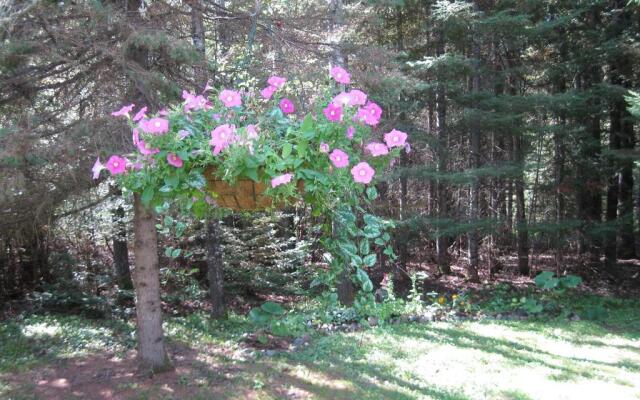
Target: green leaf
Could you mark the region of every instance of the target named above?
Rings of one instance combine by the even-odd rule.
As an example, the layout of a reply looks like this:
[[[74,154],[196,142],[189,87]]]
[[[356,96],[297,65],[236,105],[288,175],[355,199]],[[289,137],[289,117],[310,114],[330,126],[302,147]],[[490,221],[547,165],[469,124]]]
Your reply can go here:
[[[170,187],[173,188],[177,187],[179,183],[179,177],[176,175],[170,175],[164,177],[164,181],[165,185]]]
[[[282,315],[286,312],[285,311],[279,304],[272,302],[268,301],[261,305],[261,307],[260,307],[263,311],[273,315]]]
[[[291,155],[293,147],[292,146],[290,143],[286,143],[283,145],[282,152],[282,158],[285,159],[286,159]]]
[[[373,290],[373,285],[367,273],[363,270],[359,268],[358,267],[356,274],[356,278],[361,284],[363,290],[367,292],[369,292]]]
[[[535,277],[534,282],[537,286],[543,289],[552,289],[558,286],[559,280],[554,277],[554,273],[550,271],[543,271]]]
[[[384,227],[384,221],[380,218],[374,215],[370,214],[365,214],[363,218],[366,225],[374,227],[380,229]]]
[[[175,250],[174,248],[172,252],[171,253],[171,258],[175,258],[174,259],[180,256],[181,252],[181,249],[177,248]]]
[[[363,283],[370,280],[368,274],[363,270],[359,268],[356,271],[356,280],[361,283]]]
[[[384,254],[393,259],[397,258],[392,248],[388,247],[383,251]]]
[[[142,192],[141,199],[142,203],[146,206],[148,206],[151,202],[154,196],[154,188],[152,187],[148,187]]]
[[[355,267],[361,267],[364,263],[363,258],[357,255],[353,255],[352,257],[351,255],[351,265],[353,265]]]
[[[382,239],[386,242],[387,242],[390,240],[390,236],[389,233],[385,232],[382,236]]]
[[[307,151],[308,147],[308,143],[305,141],[300,141],[302,142],[298,143],[296,147],[299,159],[300,158],[305,158]]]
[[[245,171],[245,175],[249,178],[256,182],[259,180],[258,174],[258,170],[254,168],[255,169],[246,169]]]
[[[307,114],[304,119],[300,127],[300,129],[303,133],[313,131],[314,127],[314,120],[311,114]]]
[[[567,275],[561,279],[561,283],[563,287],[573,289],[571,288],[575,288],[578,286],[582,283],[582,281],[581,277],[573,275]]]
[[[252,324],[257,325],[262,325],[268,322],[270,318],[270,314],[264,312],[264,311],[259,308],[253,308],[249,313],[249,320]]]
[[[339,247],[347,256],[352,257],[356,255],[357,255],[357,249],[355,245],[351,242],[345,242],[339,244]]]
[[[385,245],[385,241],[381,238],[376,238],[374,242],[375,244],[379,246],[383,246]]]
[[[199,189],[205,186],[206,185],[206,181],[205,177],[201,173],[197,171],[193,171],[189,176],[188,181],[189,182],[187,182],[189,186],[194,188]]]
[[[322,279],[316,278],[315,279],[314,278],[310,284],[310,288],[314,288],[315,287],[323,284],[323,281],[321,280]]]
[[[372,227],[374,226],[366,225],[363,230],[364,234],[364,236],[370,239],[374,239],[378,237],[381,233],[379,229],[376,227]]]
[[[368,196],[369,200],[375,200],[378,196],[378,194],[376,188],[372,186],[371,186],[366,189],[367,198]]]
[[[364,239],[360,241],[360,243],[359,250],[361,255],[365,255],[369,253],[370,251],[370,247],[369,240],[365,239]]]
[[[370,267],[373,267],[375,264],[377,260],[377,257],[375,253],[373,253],[364,257],[364,264],[365,264]]]
[[[164,251],[165,256],[171,258],[172,253],[173,249],[172,247],[168,247],[166,248],[165,249],[165,253]]]

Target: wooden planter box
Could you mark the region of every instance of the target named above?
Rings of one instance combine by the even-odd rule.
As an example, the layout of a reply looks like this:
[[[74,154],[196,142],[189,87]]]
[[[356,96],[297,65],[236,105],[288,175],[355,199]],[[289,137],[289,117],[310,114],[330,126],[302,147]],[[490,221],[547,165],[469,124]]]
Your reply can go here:
[[[215,199],[218,206],[227,208],[238,211],[254,211],[267,209],[272,206],[272,200],[263,194],[267,188],[265,184],[246,179],[239,180],[233,185],[219,178],[215,174],[215,168],[208,168],[205,172],[205,177],[207,181],[207,188],[217,196]],[[297,184],[298,190],[302,191],[304,187],[303,181],[299,180]],[[276,208],[283,208],[285,204],[279,204]]]

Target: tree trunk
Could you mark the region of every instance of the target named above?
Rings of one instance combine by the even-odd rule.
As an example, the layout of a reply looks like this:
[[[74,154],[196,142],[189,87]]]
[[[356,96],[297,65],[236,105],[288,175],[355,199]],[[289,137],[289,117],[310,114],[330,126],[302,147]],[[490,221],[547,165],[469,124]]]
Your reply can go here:
[[[116,274],[116,279],[120,290],[129,290],[133,289],[133,284],[130,269],[127,236],[127,231],[126,222],[124,221],[125,215],[124,208],[121,206],[114,210],[114,224],[116,227],[116,231],[113,237],[113,251],[114,267]]]
[[[522,136],[518,132],[514,138],[514,153],[516,164],[518,165],[519,171],[515,179],[516,209],[517,246],[518,266],[518,270],[521,275],[527,275],[530,273],[529,260],[529,255],[528,230],[525,212],[524,176],[524,155],[522,143]]]
[[[479,282],[478,272],[479,260],[479,245],[478,230],[472,225],[478,223],[479,211],[479,177],[474,177],[470,185],[469,214],[469,222],[472,226],[468,233],[468,251],[469,263],[467,269],[467,279],[472,282]],[[477,125],[472,125],[470,129],[470,166],[473,171],[477,171],[480,166],[480,132]],[[477,94],[480,89],[480,78],[479,65],[476,66],[472,79],[472,92]],[[476,62],[480,63],[480,51],[478,42],[474,39],[473,50],[473,56]]]
[[[634,183],[633,172],[634,161],[624,154],[625,158],[620,161],[621,166],[620,170],[619,191],[619,214],[620,222],[618,256],[623,259],[631,259],[636,257],[635,244],[633,204],[633,187]],[[622,126],[620,142],[620,149],[631,152],[635,147],[635,142],[634,123],[631,115],[625,110],[623,110]]]
[[[592,261],[598,262],[602,243],[601,236],[593,231],[601,223],[602,213],[602,182],[600,171],[601,141],[600,98],[598,93],[593,92],[593,88],[602,81],[602,74],[599,65],[589,64],[581,79],[577,80],[584,95],[588,95],[586,111],[583,117],[583,121],[585,132],[583,140],[579,145],[579,159],[583,162],[578,166],[577,181],[578,185],[577,189],[579,217],[584,221],[585,229],[581,245],[581,252],[590,254]],[[593,6],[587,16],[587,24],[594,29],[600,29],[600,13],[597,6]]]
[[[226,316],[226,312],[224,300],[224,268],[221,245],[221,233],[219,221],[214,218],[210,218],[207,222],[207,276],[209,284],[209,292],[212,305],[211,315],[215,318],[222,318]]]
[[[447,137],[446,117],[447,109],[445,89],[444,85],[441,81],[436,88],[436,128],[437,150],[437,165],[438,175],[441,176],[446,173],[447,165],[446,155]],[[447,251],[448,245],[447,237],[438,229],[436,229],[436,260],[440,272],[447,275],[451,273],[451,269],[449,264]],[[448,217],[448,206],[445,182],[439,177],[436,184],[437,208],[438,225],[442,225],[444,219]],[[438,34],[436,55],[441,56],[444,52],[444,34],[441,30]]]
[[[146,371],[158,372],[172,368],[165,349],[162,324],[162,313],[160,296],[159,267],[157,248],[157,237],[155,215],[153,211],[143,205],[139,194],[135,193],[134,198],[134,236],[135,268],[134,273],[136,300],[138,351],[138,357],[141,370]]]
[[[206,43],[205,30],[203,20],[203,11],[204,6],[201,2],[201,0],[190,0],[191,14],[191,31],[192,41],[197,53],[199,54],[200,58],[193,66],[194,70],[194,74],[195,88],[196,92],[200,92],[204,90],[208,78],[206,56]]]
[[[555,132],[553,136],[554,142],[554,179],[555,191],[554,195],[555,205],[555,213],[556,231],[554,235],[554,256],[555,268],[558,275],[563,261],[563,255],[562,255],[564,240],[564,231],[561,227],[564,217],[565,201],[562,191],[562,187],[564,179],[564,167],[565,153],[563,137],[563,132]],[[565,119],[560,116],[560,125],[565,127]]]
[[[617,261],[617,234],[616,223],[618,211],[618,188],[619,172],[615,153],[609,159],[609,173],[606,202],[606,213],[605,213],[607,225],[604,241],[604,249],[605,267],[607,271],[614,272]],[[622,126],[621,122],[622,114],[621,110],[624,106],[623,99],[617,99],[611,107],[610,116],[609,149],[614,152],[620,148],[620,139]]]

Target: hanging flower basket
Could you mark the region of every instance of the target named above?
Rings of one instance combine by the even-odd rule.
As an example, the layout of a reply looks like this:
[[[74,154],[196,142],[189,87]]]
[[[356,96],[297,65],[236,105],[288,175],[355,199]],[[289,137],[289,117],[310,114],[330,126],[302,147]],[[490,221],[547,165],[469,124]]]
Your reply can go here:
[[[215,198],[216,203],[219,207],[223,207],[238,211],[255,211],[267,209],[272,207],[272,201],[270,197],[265,194],[267,187],[265,184],[248,179],[239,179],[233,185],[216,176],[216,167],[208,167],[205,172],[205,177],[207,181],[207,189]],[[297,186],[298,191],[302,192],[304,188],[304,182],[298,179]],[[275,206],[280,209],[285,207],[285,203],[280,203]]]

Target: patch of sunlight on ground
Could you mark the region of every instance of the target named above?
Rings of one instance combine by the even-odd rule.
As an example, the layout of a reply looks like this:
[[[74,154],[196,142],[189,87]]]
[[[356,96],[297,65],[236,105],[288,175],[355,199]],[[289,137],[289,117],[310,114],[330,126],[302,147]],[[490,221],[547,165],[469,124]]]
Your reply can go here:
[[[406,359],[394,359],[392,354],[387,354],[387,361],[395,361],[395,369],[403,371],[412,382],[420,381],[420,386],[436,384],[443,389],[455,391],[470,399],[516,398],[527,399],[600,399],[608,397],[618,399],[640,399],[640,354],[634,350],[634,341],[616,340],[619,347],[582,345],[560,338],[548,337],[536,332],[517,331],[505,325],[480,323],[470,323],[454,326],[450,324],[438,323],[425,327],[415,338],[404,337],[396,344],[412,351]],[[370,360],[378,362],[385,358],[376,352]]]
[[[54,325],[44,322],[36,323],[24,326],[22,330],[23,335],[30,338],[36,336],[53,336],[57,335],[61,333],[61,327],[58,325]]]

